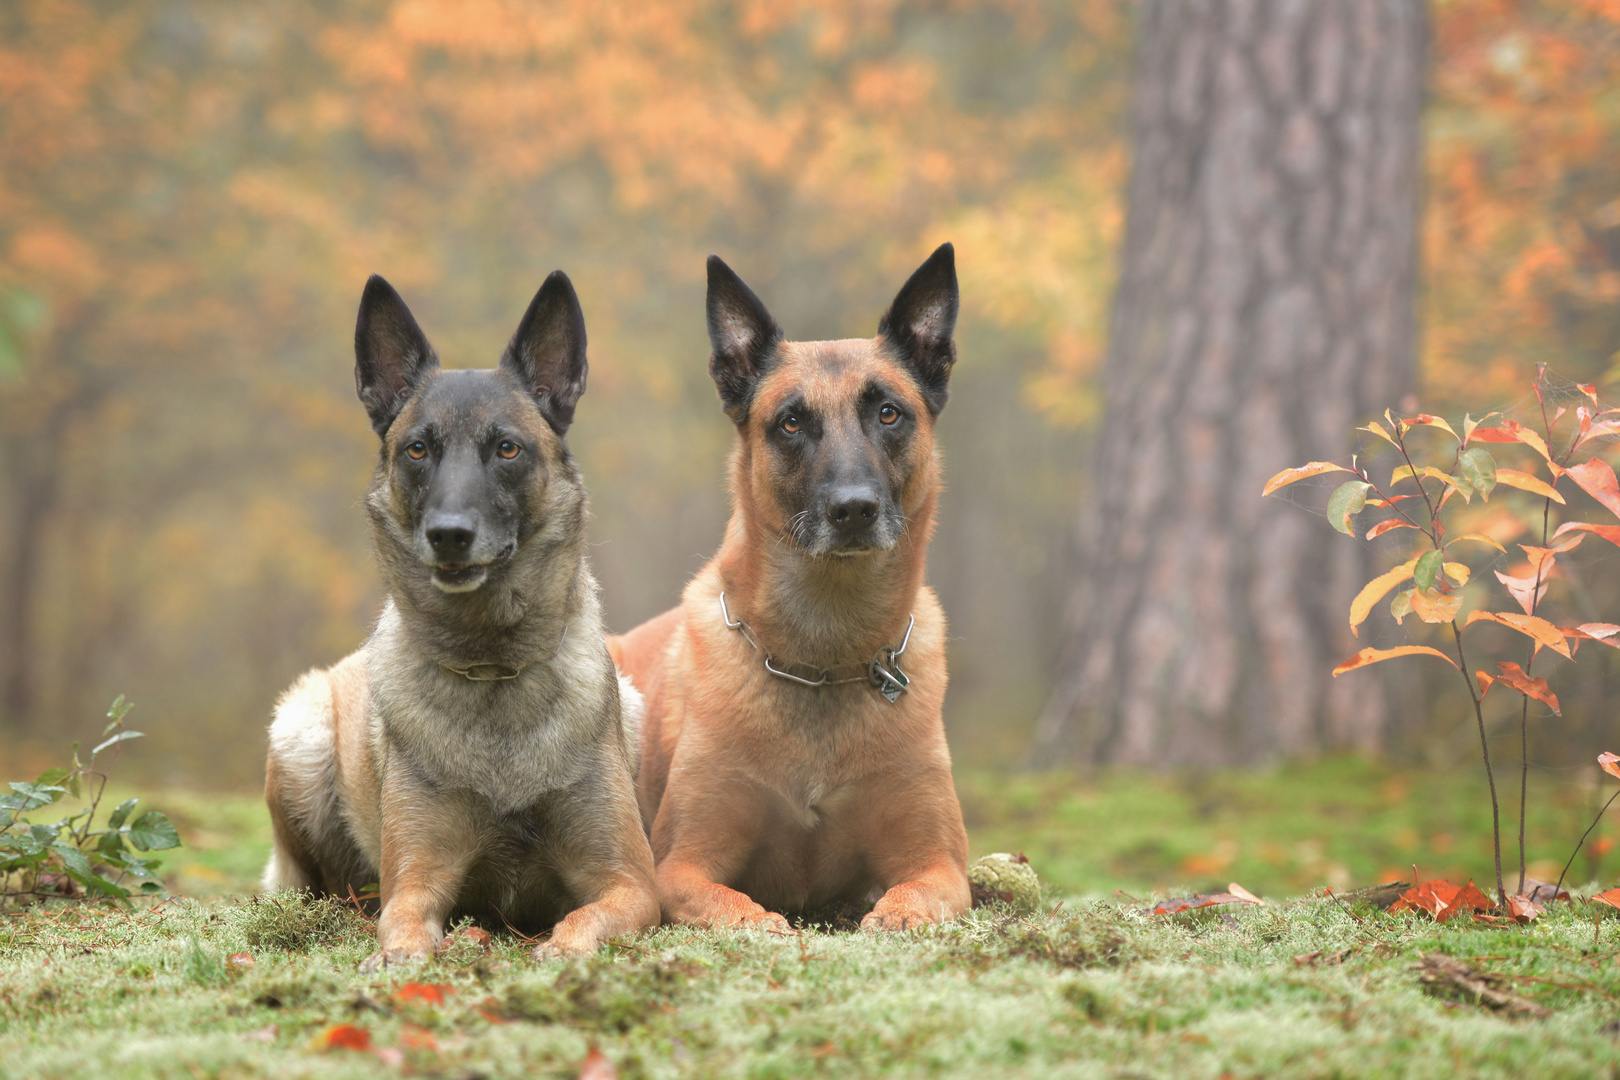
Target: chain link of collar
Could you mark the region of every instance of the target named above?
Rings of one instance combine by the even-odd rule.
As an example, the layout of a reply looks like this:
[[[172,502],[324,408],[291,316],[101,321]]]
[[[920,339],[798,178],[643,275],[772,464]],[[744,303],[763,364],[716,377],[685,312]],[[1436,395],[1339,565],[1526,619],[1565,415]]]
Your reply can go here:
[[[836,669],[815,668],[811,665],[791,662],[779,667],[775,658],[763,647],[746,622],[740,619],[732,620],[721,590],[719,600],[723,623],[727,628],[739,631],[752,647],[762,655],[764,667],[769,674],[810,688],[868,682],[891,704],[909,688],[910,680],[898,663],[898,659],[906,650],[915,622],[914,614],[909,616],[908,626],[898,647],[883,649],[856,674],[845,677],[836,677]],[[803,678],[784,669],[790,665],[819,672],[815,678]]]

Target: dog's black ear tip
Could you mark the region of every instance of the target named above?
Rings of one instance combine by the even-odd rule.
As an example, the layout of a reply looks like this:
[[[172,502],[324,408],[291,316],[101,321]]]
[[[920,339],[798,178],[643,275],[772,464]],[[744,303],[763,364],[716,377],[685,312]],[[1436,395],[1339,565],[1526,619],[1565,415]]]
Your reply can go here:
[[[563,269],[554,269],[545,279],[542,285],[543,290],[563,289],[570,292],[574,291],[571,280]]]
[[[373,273],[368,278],[365,284],[362,295],[362,302],[371,301],[383,297],[397,294],[389,282],[379,274]]]

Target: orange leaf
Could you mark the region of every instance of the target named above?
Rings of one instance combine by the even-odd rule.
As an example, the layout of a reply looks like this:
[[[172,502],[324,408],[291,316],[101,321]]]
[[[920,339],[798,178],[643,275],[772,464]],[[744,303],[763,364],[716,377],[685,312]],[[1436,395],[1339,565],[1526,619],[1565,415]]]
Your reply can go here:
[[[1382,650],[1371,648],[1364,649],[1346,660],[1333,670],[1332,674],[1335,678],[1340,674],[1389,659],[1402,656],[1424,654],[1436,656],[1456,668],[1456,664],[1450,657],[1436,649],[1425,646],[1400,646],[1392,649]]]
[[[1379,523],[1372,527],[1365,535],[1365,539],[1370,540],[1397,528],[1416,528],[1417,526],[1400,518],[1392,518]]]
[[[1495,678],[1482,670],[1475,671],[1475,677],[1480,689],[1480,696],[1483,700],[1494,682]]]
[[[1443,429],[1455,439],[1459,438],[1449,424],[1442,418],[1429,414],[1420,414],[1403,420],[1404,424],[1433,426]]]
[[[453,987],[441,984],[429,984],[407,983],[398,988],[393,996],[397,1002],[404,1003],[419,1000],[431,1005],[442,1005],[447,997],[455,992]]]
[[[1414,558],[1402,565],[1390,570],[1369,582],[1357,595],[1350,606],[1349,621],[1353,634],[1359,636],[1358,626],[1365,621],[1374,605],[1393,588],[1411,576],[1418,560]]]
[[[1565,504],[1565,499],[1552,487],[1533,475],[1509,468],[1498,467],[1496,474],[1497,483],[1520,489],[1546,497],[1560,504]]]
[[[1555,714],[1561,716],[1560,708],[1556,697],[1550,690],[1549,685],[1544,678],[1533,677],[1524,672],[1517,663],[1502,661],[1497,664],[1499,671],[1497,680],[1549,706]]]
[[[320,1038],[321,1045],[327,1050],[339,1049],[366,1050],[371,1049],[371,1037],[368,1030],[352,1025],[342,1024],[328,1027]]]
[[[407,1024],[402,1029],[400,1037],[400,1045],[406,1049],[415,1050],[438,1051],[438,1045],[433,1034],[425,1028],[419,1026]]]
[[[1583,522],[1566,522],[1558,527],[1554,535],[1559,536],[1572,531],[1590,533],[1620,547],[1620,526],[1611,526],[1591,524]]]
[[[1454,619],[1461,607],[1462,598],[1459,593],[1443,594],[1432,587],[1426,590],[1415,590],[1410,599],[1411,611],[1426,623],[1437,624],[1447,623]]]
[[[1615,777],[1620,778],[1620,756],[1607,752],[1599,755],[1597,759],[1602,769]]]
[[[225,963],[227,971],[239,974],[253,969],[256,964],[255,958],[249,952],[243,951],[229,955]]]
[[[1240,899],[1251,903],[1264,906],[1265,902],[1261,899],[1253,894],[1236,882],[1231,882],[1228,887],[1229,894],[1236,896]]]
[[[599,1049],[596,1045],[592,1044],[581,1066],[578,1076],[579,1080],[617,1080],[618,1074],[614,1065]]]
[[[1540,435],[1533,430],[1510,420],[1503,420],[1498,427],[1477,427],[1470,433],[1470,441],[1476,441],[1494,443],[1520,443],[1534,449],[1545,459],[1551,462],[1551,456],[1545,442]]]
[[[1389,908],[1390,912],[1421,910],[1428,912],[1437,922],[1444,923],[1463,910],[1491,911],[1496,907],[1471,881],[1461,887],[1444,880],[1434,879],[1413,887],[1404,894]]]
[[[1508,912],[1519,923],[1526,924],[1538,917],[1542,914],[1542,909],[1527,897],[1522,895],[1516,895],[1508,899]]]
[[[1602,903],[1615,908],[1620,908],[1620,887],[1595,895],[1591,899],[1592,901]]]
[[[1572,657],[1563,633],[1556,626],[1536,616],[1507,612],[1499,613],[1477,610],[1470,613],[1464,626],[1483,620],[1493,621],[1526,635],[1536,642],[1538,648],[1545,646],[1568,658]]]
[[[1334,471],[1350,472],[1354,471],[1335,463],[1318,461],[1309,463],[1303,466],[1283,470],[1269,479],[1262,492],[1263,497],[1282,487],[1300,480]]]
[[[1594,458],[1578,465],[1567,467],[1565,471],[1580,487],[1614,514],[1620,518],[1620,483],[1613,469],[1604,461]]]

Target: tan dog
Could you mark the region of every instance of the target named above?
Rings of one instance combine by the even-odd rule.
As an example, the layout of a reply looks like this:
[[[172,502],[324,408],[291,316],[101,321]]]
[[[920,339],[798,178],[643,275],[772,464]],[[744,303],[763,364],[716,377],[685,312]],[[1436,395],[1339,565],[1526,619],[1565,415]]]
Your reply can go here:
[[[898,930],[953,917],[968,908],[967,845],[943,728],[946,619],[922,577],[940,480],[932,427],[946,399],[958,298],[953,249],[945,244],[905,283],[873,339],[789,343],[756,295],[717,257],[709,259],[707,313],[713,353],[709,368],[739,437],[729,465],[734,511],[719,553],[686,588],[681,606],[608,643],[615,659],[648,700],[637,794],[652,837],[662,914],[667,921],[786,928],[782,913],[842,900],[877,900],[862,926]]]
[[[264,887],[305,888],[342,896],[379,882],[378,949],[364,969],[428,957],[442,940],[445,921],[456,911],[501,918],[520,928],[556,928],[536,956],[588,953],[607,938],[657,924],[652,860],[634,799],[637,696],[628,687],[626,701],[602,638],[597,588],[584,556],[587,511],[584,486],[563,439],[586,381],[585,326],[576,295],[559,271],[540,289],[495,371],[444,371],[400,296],[378,276],[367,282],[356,331],[357,384],[383,448],[367,503],[375,550],[390,596],[374,633],[361,650],[332,668],[306,674],[281,700],[271,729],[265,793],[275,833]]]

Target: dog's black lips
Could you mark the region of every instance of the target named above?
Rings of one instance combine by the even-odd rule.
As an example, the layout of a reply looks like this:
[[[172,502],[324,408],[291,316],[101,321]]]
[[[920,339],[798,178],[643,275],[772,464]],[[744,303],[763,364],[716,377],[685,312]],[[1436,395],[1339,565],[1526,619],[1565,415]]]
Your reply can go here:
[[[434,566],[434,577],[447,584],[459,584],[470,580],[482,572],[489,571],[508,560],[515,551],[516,545],[515,541],[508,544],[489,562],[480,564],[462,563],[439,563]]]

